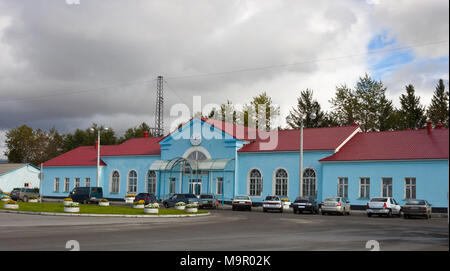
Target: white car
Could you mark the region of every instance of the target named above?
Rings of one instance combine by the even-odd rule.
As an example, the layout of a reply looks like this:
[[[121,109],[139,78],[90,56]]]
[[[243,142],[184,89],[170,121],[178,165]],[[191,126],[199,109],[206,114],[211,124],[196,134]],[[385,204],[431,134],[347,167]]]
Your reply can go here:
[[[263,202],[262,204],[263,208],[263,212],[267,212],[267,210],[276,210],[280,212],[281,214],[283,211],[283,203],[280,198],[281,197],[275,196],[267,196]]]
[[[393,215],[401,216],[401,206],[396,202],[394,198],[390,197],[382,197],[378,198],[373,198],[367,203],[367,207],[366,212],[367,212],[367,216],[370,217],[374,214],[379,215],[377,216],[386,215],[390,217]]]

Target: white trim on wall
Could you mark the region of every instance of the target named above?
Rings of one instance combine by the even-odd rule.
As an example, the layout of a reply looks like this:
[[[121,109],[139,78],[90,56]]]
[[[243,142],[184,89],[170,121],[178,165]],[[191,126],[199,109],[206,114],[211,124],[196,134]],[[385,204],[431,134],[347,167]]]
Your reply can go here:
[[[263,197],[264,189],[264,179],[263,174],[261,170],[262,169],[256,168],[251,168],[247,173],[247,195],[252,198],[256,198]],[[258,170],[261,176],[261,195],[253,195],[255,196],[250,195],[250,175],[253,170]]]
[[[121,189],[120,190],[121,176],[122,176],[119,170],[117,169],[113,169],[110,174],[109,191],[110,194],[119,194]],[[112,192],[112,182],[113,174],[116,170],[117,171],[119,175],[118,191],[116,192]]]
[[[282,169],[283,170],[286,172],[287,176],[287,195],[285,196],[289,196],[289,192],[290,180],[289,172],[286,168],[282,167],[279,167],[275,169],[272,174],[272,195],[276,195],[276,175],[277,171]]]
[[[198,151],[204,153],[206,155],[207,159],[212,159],[212,157],[206,148],[205,148],[201,146],[193,146],[186,150],[182,157],[185,158],[186,158],[193,152]]]
[[[138,194],[138,189],[139,175],[137,170],[135,169],[130,169],[127,174],[127,183],[126,190],[127,192],[125,193],[135,193],[133,192],[128,191],[129,185],[130,172],[134,171],[135,173],[136,171],[136,190],[135,194]]]

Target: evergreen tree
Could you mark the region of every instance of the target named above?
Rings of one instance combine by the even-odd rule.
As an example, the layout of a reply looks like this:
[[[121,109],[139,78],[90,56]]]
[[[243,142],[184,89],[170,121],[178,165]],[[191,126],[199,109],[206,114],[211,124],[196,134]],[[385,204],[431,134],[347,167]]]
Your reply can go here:
[[[449,128],[449,91],[446,92],[444,83],[442,79],[440,79],[437,85],[430,105],[427,111],[427,116],[431,121],[435,125],[440,122],[444,127]]]
[[[335,97],[329,101],[332,107],[332,111],[329,113],[328,118],[332,121],[339,126],[349,125],[355,121],[355,117],[357,113],[358,109],[357,97],[354,91],[345,85],[341,85],[336,87]]]
[[[318,101],[313,99],[313,91],[308,89],[300,92],[300,97],[297,98],[297,106],[292,108],[290,112],[291,120],[287,120],[288,125],[292,128],[296,129],[300,128],[301,119],[303,118],[303,124],[305,128],[309,128],[322,127],[323,124],[324,114]],[[316,115],[314,119],[311,118],[312,114]]]
[[[425,109],[420,103],[420,97],[416,96],[415,93],[414,86],[410,84],[406,86],[406,95],[402,94],[400,97],[400,105],[401,103],[399,129],[418,129],[423,128],[426,122]]]
[[[150,132],[150,127],[144,122],[139,125],[139,126],[131,128],[130,128],[125,132],[124,136],[119,139],[119,143],[135,138],[143,137],[144,133],[145,132],[149,132],[149,136],[153,136],[152,135]],[[102,143],[103,145],[103,140]]]
[[[246,111],[248,116],[247,121],[249,124],[254,122],[255,126],[254,127],[261,130],[270,130],[272,126],[272,122],[279,114],[279,107],[274,106],[271,97],[269,97],[265,91],[261,95],[255,96],[250,104],[252,108],[252,111],[248,110]]]

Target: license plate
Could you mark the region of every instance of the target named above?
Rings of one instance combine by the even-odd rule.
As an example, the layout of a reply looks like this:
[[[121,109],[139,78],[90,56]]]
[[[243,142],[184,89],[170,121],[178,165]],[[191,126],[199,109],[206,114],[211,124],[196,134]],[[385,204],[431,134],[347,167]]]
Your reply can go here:
[[[206,201],[201,202],[204,204],[208,204],[210,202]]]
[[[305,206],[298,206],[298,208],[305,208]]]

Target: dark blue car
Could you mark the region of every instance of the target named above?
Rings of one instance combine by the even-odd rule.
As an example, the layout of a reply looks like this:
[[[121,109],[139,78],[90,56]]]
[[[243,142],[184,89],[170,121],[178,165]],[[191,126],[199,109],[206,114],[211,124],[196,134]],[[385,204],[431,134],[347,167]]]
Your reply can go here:
[[[167,208],[175,206],[176,203],[179,202],[183,202],[187,204],[193,203],[197,203],[200,201],[199,200],[196,195],[192,194],[174,194],[169,198],[163,201],[163,205]]]

